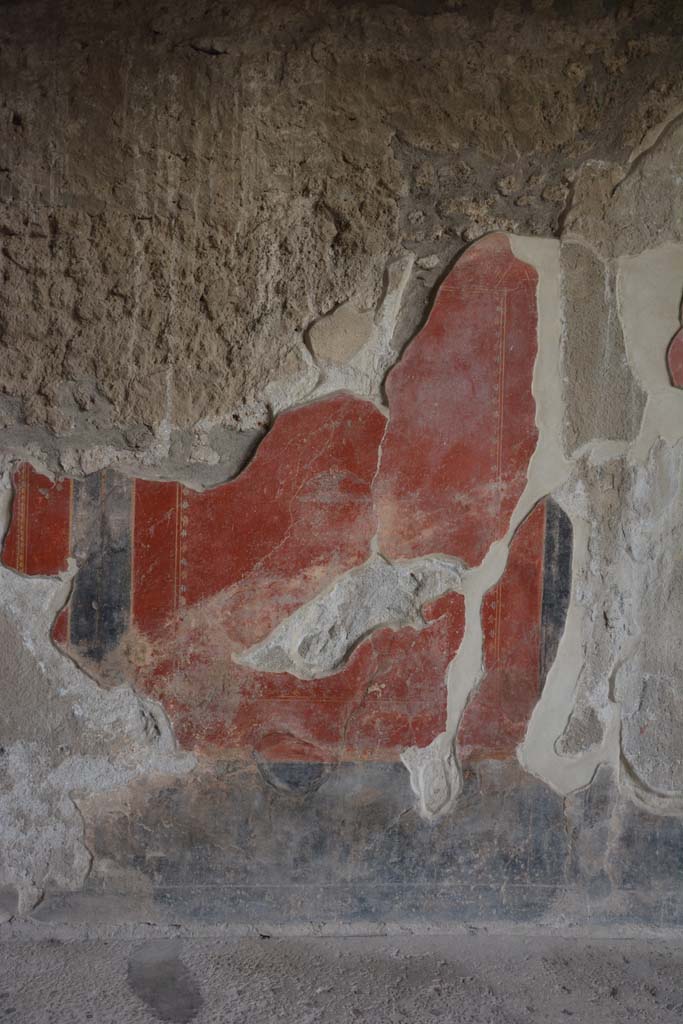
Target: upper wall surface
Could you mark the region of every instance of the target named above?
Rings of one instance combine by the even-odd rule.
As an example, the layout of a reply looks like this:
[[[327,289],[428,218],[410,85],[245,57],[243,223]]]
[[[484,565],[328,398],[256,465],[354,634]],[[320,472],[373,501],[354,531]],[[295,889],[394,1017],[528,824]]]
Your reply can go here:
[[[412,253],[417,261],[393,344],[400,348],[417,326],[435,282],[464,243],[494,228],[538,236],[558,235],[579,167],[591,159],[619,164],[670,114],[683,85],[683,11],[678,3],[509,3],[212,4],[203,9],[179,3],[53,3],[30,0],[3,5],[0,27],[0,226],[3,287],[0,311],[2,420],[14,438],[59,470],[56,453],[68,448],[62,469],[92,468],[97,445],[149,464],[193,465],[197,481],[233,473],[257,434],[237,435],[234,426],[258,432],[282,405],[303,397],[338,366],[339,335],[325,345],[311,329],[320,318],[341,307],[357,334],[372,327],[392,259]]]

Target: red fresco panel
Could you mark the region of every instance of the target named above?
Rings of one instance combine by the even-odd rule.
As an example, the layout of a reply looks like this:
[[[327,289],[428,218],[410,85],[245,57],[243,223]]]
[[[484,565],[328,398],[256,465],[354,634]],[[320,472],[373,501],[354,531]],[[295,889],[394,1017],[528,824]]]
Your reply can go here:
[[[461,641],[464,625],[463,597],[452,593],[434,603],[425,615],[426,625],[419,631],[407,626],[399,630],[381,629],[360,644],[340,672],[318,680],[303,681],[289,674],[257,672],[230,659],[240,649],[224,640],[212,642],[203,624],[189,612],[175,638],[164,637],[160,645],[167,653],[159,674],[145,678],[148,693],[163,700],[181,745],[212,757],[241,757],[255,753],[269,760],[289,761],[392,760],[408,745],[427,745],[446,724],[446,670]]]
[[[672,384],[679,388],[683,387],[683,328],[674,335],[667,352],[667,364]]]
[[[262,638],[280,621],[335,578],[367,558],[375,526],[370,490],[386,420],[373,404],[344,394],[281,414],[246,468],[235,480],[202,493],[174,484],[136,480],[135,493],[133,588],[133,622],[145,635],[153,637],[177,614],[199,605],[205,608],[204,627],[209,633],[247,646]]]
[[[4,541],[2,559],[5,565],[28,575],[55,575],[66,569],[69,550],[72,484],[70,480],[52,481],[25,463],[20,466],[13,477],[14,493],[11,522]]]
[[[171,485],[136,481],[133,553],[133,628],[137,642],[129,646],[137,665],[137,685],[164,703],[183,745],[225,756],[252,753],[257,736],[265,729],[270,743],[298,758],[297,750],[335,759],[339,752],[341,713],[361,685],[355,677],[342,681],[342,689],[325,679],[320,700],[312,693],[317,684],[250,670],[232,661],[232,656],[266,635],[280,621],[342,573],[367,559],[376,525],[370,490],[386,420],[372,404],[345,394],[336,396],[280,415],[245,471],[233,481],[205,493]],[[408,702],[403,732],[410,731],[412,703]]]
[[[498,584],[486,595],[482,604],[485,676],[467,706],[458,731],[458,748],[465,761],[513,756],[517,746],[524,738],[529,718],[539,696],[539,656],[543,586],[543,561],[545,522],[545,503],[540,503],[516,531],[511,545],[506,569]]]
[[[29,575],[53,576],[65,570],[70,550],[70,533],[72,502],[72,480],[53,481],[38,472],[28,464],[24,462],[13,475],[14,492],[11,522],[3,543],[2,560],[7,567]],[[68,633],[68,608],[64,608],[58,615],[52,629],[52,640],[61,645],[66,641]]]
[[[212,608],[236,640],[249,645],[264,637],[281,620],[347,570],[366,560],[376,525],[370,489],[377,466],[378,451],[387,421],[372,403],[344,393],[280,414],[246,469],[231,483],[202,493],[183,490],[186,523],[181,531],[183,595],[188,606],[218,597]]]
[[[444,552],[478,564],[492,542],[505,532],[508,518],[523,488],[536,439],[531,381],[536,351],[536,272],[513,257],[507,238],[495,234],[470,247],[445,281],[427,324],[388,377],[390,424],[372,403],[343,393],[280,414],[245,470],[231,482],[199,493],[178,484],[136,480],[132,489],[130,587],[120,588],[126,628],[120,664],[140,689],[162,701],[182,746],[212,757],[264,757],[274,760],[393,760],[405,746],[429,744],[446,722],[446,672],[463,633],[463,598],[451,593],[425,612],[425,628],[380,629],[361,643],[338,673],[316,681],[302,681],[290,675],[256,672],[233,659],[340,575],[367,559],[378,527],[381,553],[396,558]],[[488,676],[466,714],[464,740],[472,750],[511,751],[539,674],[529,675],[534,628],[537,674],[539,613],[534,572],[541,579],[542,544],[535,548],[534,513],[515,538],[506,577],[484,604]],[[59,571],[68,554],[70,491],[59,492],[47,481],[33,487],[32,469],[16,479],[15,509],[4,552],[5,563],[28,572]],[[70,628],[64,613],[55,624],[54,637],[66,646]],[[87,627],[88,601],[81,602],[79,628]],[[110,558],[105,545],[90,556]]]
[[[442,284],[427,323],[389,375],[386,388],[391,414],[374,492],[379,518],[379,550],[389,558],[415,557],[435,552],[459,557],[472,566],[480,563],[492,542],[504,536],[511,513],[525,485],[528,464],[536,444],[535,407],[531,387],[537,347],[536,270],[514,258],[507,236],[496,234],[483,238],[465,252]]]

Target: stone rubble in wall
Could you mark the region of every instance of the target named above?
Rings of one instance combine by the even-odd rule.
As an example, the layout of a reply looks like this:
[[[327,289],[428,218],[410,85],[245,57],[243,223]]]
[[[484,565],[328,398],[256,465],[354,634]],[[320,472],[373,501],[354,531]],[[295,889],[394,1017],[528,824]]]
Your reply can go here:
[[[320,379],[310,396],[317,398],[334,391],[347,389],[378,402],[382,402],[382,386],[387,373],[400,354],[396,346],[396,326],[403,296],[413,268],[414,256],[410,253],[388,264],[385,274],[385,290],[377,310],[361,310],[350,301],[323,319],[315,322],[308,330],[310,346],[320,368]]]
[[[128,475],[175,480],[200,490],[236,476],[278,412],[343,389],[383,405],[382,385],[387,372],[398,356],[396,324],[414,263],[414,255],[408,252],[386,265],[384,289],[376,307],[361,311],[352,299],[317,320],[308,328],[309,348],[301,340],[294,342],[280,374],[275,374],[265,387],[261,399],[244,402],[238,413],[203,418],[189,430],[179,431],[175,427],[171,395],[167,395],[165,418],[154,429],[146,431],[143,445],[138,449],[115,430],[86,431],[79,437],[78,430],[63,438],[49,433],[43,428],[15,428],[5,439],[5,448],[14,450],[17,461],[30,461],[41,473],[79,477],[113,467]],[[325,344],[311,340],[325,335]]]

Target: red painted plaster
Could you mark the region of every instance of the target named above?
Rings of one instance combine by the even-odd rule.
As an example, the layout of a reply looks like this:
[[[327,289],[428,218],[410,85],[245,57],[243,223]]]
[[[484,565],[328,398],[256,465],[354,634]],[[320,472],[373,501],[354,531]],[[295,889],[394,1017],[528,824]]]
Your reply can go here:
[[[459,646],[464,626],[463,598],[452,593],[434,603],[426,613],[427,625],[420,631],[407,627],[396,631],[382,628],[360,644],[341,671],[319,680],[303,681],[289,674],[259,672],[234,662],[230,656],[241,648],[207,629],[201,609],[187,613],[177,634],[159,638],[159,662],[152,650],[151,665],[140,665],[139,687],[163,701],[182,745],[212,757],[242,757],[254,753],[272,760],[310,760],[330,763],[345,760],[393,760],[406,745],[426,745],[446,725],[446,669]]]
[[[683,328],[674,335],[667,352],[667,364],[672,384],[676,387],[683,388]]]
[[[467,706],[459,728],[458,745],[464,760],[510,757],[524,737],[529,718],[539,696],[539,653],[543,584],[543,550],[545,526],[545,505],[541,502],[516,531],[510,549],[506,569],[499,582],[484,598],[481,611],[484,640],[484,657],[485,675]]]
[[[249,645],[263,638],[279,622],[342,573],[366,560],[376,523],[369,490],[377,465],[377,452],[387,422],[373,404],[346,394],[336,396],[281,414],[248,466],[235,480],[201,493],[179,485],[139,480],[135,482],[133,618],[138,629],[150,638],[185,609],[211,601],[213,631],[225,631],[236,644]]]
[[[505,534],[511,513],[525,485],[527,468],[536,443],[535,408],[531,387],[537,344],[536,271],[513,256],[507,236],[498,234],[485,237],[467,250],[441,285],[428,321],[388,376],[386,388],[391,415],[374,492],[379,518],[379,542],[382,553],[391,558],[415,557],[435,552],[458,556],[471,565],[479,564],[491,544]]]
[[[66,569],[69,552],[69,543],[71,500],[71,484],[70,480],[54,481],[39,473],[28,464],[22,464],[13,475],[13,487],[14,491],[11,521],[4,542],[2,557],[4,564],[10,568],[28,575],[54,575]]]

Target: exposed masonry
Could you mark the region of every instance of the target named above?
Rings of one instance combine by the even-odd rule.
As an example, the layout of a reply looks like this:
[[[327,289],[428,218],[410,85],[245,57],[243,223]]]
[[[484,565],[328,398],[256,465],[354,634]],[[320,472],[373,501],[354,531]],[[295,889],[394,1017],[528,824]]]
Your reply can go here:
[[[84,427],[61,438],[36,427],[17,427],[5,432],[4,446],[49,475],[81,477],[111,467],[129,475],[157,479],[175,479],[197,489],[210,487],[237,474],[261,440],[273,417],[283,410],[339,390],[349,390],[384,406],[383,383],[387,372],[400,353],[401,342],[396,330],[402,299],[414,265],[413,253],[406,253],[386,266],[381,296],[376,306],[359,310],[351,301],[337,307],[332,313],[315,319],[307,334],[308,347],[302,345],[294,362],[294,371],[266,383],[262,398],[252,406],[242,405],[238,430],[223,423],[221,417],[203,418],[190,429],[180,429],[173,424],[171,408],[153,433],[142,427],[139,445],[133,432],[109,431]],[[100,399],[88,396],[85,408],[95,407]]]
[[[221,457],[230,473],[229,448],[245,441],[232,426],[262,429],[269,421],[265,381],[278,380],[287,391],[305,376],[305,335],[315,319],[347,303],[364,312],[376,305],[386,264],[407,248],[417,257],[401,337],[407,341],[441,272],[464,245],[494,229],[546,238],[559,232],[577,172],[588,159],[622,161],[647,132],[669,115],[681,92],[680,11],[673,3],[634,2],[629,8],[536,3],[529,18],[520,6],[484,1],[308,6],[286,1],[254,14],[236,5],[188,10],[185,4],[155,2],[150,9],[126,0],[107,14],[78,0],[60,6],[57,32],[53,5],[36,0],[4,12],[1,138],[2,269],[10,296],[2,323],[9,356],[2,368],[1,422],[9,426],[4,444],[32,447],[32,459],[64,457],[75,465],[94,446],[108,465],[119,456],[153,466],[168,442],[170,473],[179,473],[184,459]]]

